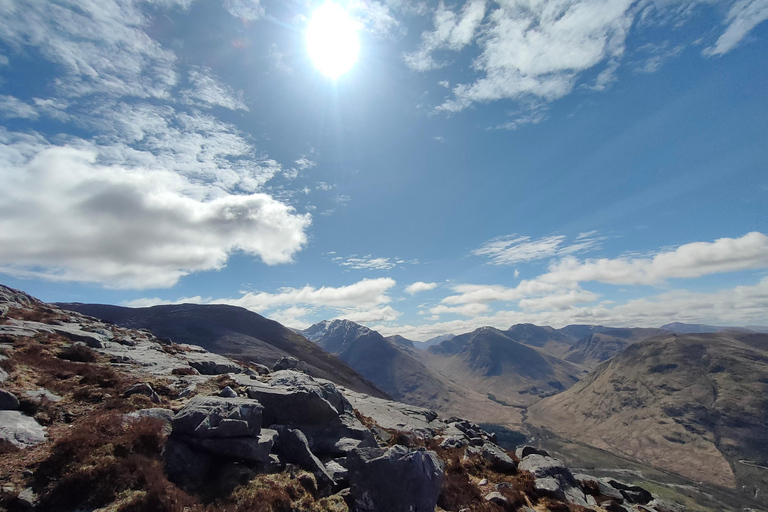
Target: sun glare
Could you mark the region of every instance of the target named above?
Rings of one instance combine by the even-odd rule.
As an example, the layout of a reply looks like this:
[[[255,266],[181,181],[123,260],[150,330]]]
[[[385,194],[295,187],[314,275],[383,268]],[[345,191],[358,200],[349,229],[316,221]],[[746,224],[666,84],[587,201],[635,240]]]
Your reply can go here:
[[[307,45],[309,54],[316,67],[323,73],[332,78],[337,78],[346,72],[353,66],[357,59],[360,47],[356,23],[342,7],[330,1],[320,6],[313,14],[307,29]]]

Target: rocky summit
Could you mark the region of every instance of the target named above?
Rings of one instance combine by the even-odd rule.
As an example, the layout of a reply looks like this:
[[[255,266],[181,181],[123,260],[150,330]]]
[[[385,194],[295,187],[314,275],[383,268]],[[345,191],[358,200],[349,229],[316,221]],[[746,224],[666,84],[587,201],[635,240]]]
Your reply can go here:
[[[283,361],[270,369],[260,362],[238,363],[195,346],[158,339],[147,331],[133,330],[44,304],[17,290],[0,287],[0,348],[2,373],[0,424],[0,509],[8,511],[146,511],[376,511],[380,512],[485,511],[612,511],[659,512],[683,509],[663,502],[642,488],[573,472],[560,461],[530,446],[511,454],[498,446],[496,436],[463,418],[441,418],[434,411],[361,393],[303,372],[298,361]]]

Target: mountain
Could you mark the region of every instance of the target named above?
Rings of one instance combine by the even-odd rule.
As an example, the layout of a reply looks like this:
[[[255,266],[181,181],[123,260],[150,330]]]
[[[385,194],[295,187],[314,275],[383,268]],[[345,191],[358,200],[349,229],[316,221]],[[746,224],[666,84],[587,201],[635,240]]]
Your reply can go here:
[[[508,337],[520,343],[535,347],[541,348],[553,355],[561,356],[572,345],[575,339],[549,326],[537,326],[533,324],[517,324],[504,331]]]
[[[520,461],[497,444],[496,436],[461,418],[442,419],[433,411],[359,393],[294,370],[256,371],[206,350],[157,338],[147,331],[124,328],[72,311],[65,311],[0,285],[0,462],[0,511],[66,511],[96,510],[218,512],[274,511],[399,512],[406,510],[518,510],[529,505],[537,510],[577,510],[612,496],[633,511],[669,512],[669,507],[646,490],[634,487],[632,496],[619,494],[628,484],[613,481],[601,489],[595,476],[573,478],[571,469],[559,461],[549,460],[548,471],[561,475],[559,482],[543,474],[535,453]],[[488,481],[502,483],[490,498]],[[201,362],[210,362],[204,375],[195,370]]]
[[[603,332],[611,328],[600,325],[576,324],[571,324],[557,330],[565,335],[570,337],[574,340],[580,340],[592,334]]]
[[[717,326],[702,324],[689,324],[678,322],[674,322],[662,326],[661,329],[671,332],[680,333],[712,333],[726,331],[749,331],[750,329],[738,327],[721,326]]]
[[[430,339],[423,342],[414,342],[415,347],[420,349],[425,350],[432,346],[437,345],[441,343],[454,337],[454,334],[444,334],[446,335],[441,335]]]
[[[669,333],[630,346],[618,355],[597,367],[591,374],[563,393],[544,399],[528,409],[528,419],[534,425],[544,427],[564,437],[668,470],[695,480],[737,489],[751,496],[759,496],[763,506],[768,505],[768,398],[768,335],[755,333],[722,332],[718,333],[684,334]]]
[[[564,359],[591,369],[600,363],[618,354],[631,344],[666,333],[663,329],[643,328],[604,328],[603,332],[596,332],[578,341],[569,348],[565,355]]]
[[[424,357],[425,351],[412,348],[398,342],[405,338],[395,337],[386,338],[377,332],[352,321],[339,319],[321,321],[303,331],[304,335],[324,349],[336,355],[371,382],[397,400],[410,404],[429,408],[478,421],[510,425],[516,427],[521,426],[522,418],[520,410],[512,409],[489,399],[484,388],[467,388],[451,380],[450,375],[442,374],[427,365]]]
[[[409,348],[415,348],[415,343],[411,340],[409,340],[399,335],[395,335],[384,338],[389,342]]]
[[[124,327],[135,329],[148,329],[156,336],[170,339],[175,342],[197,345],[209,351],[245,361],[253,360],[271,366],[282,356],[296,357],[306,363],[308,372],[314,376],[328,379],[358,391],[381,397],[387,396],[341,360],[323,350],[300,335],[276,322],[243,308],[226,305],[204,305],[190,304],[154,306],[147,308],[131,308],[99,304],[61,303],[58,307],[88,315]]]
[[[454,337],[428,349],[422,359],[427,366],[465,388],[486,392],[496,400],[514,405],[528,405],[540,399],[568,388],[576,382],[581,371],[576,366],[546,353],[541,350],[518,342],[511,338],[508,331],[503,331],[490,327],[483,327],[472,332]]]
[[[444,383],[419,361],[410,354],[407,347],[384,337],[375,331],[350,320],[338,320],[323,321],[313,325],[303,331],[306,337],[323,349],[339,357],[366,378],[397,400],[412,404],[439,408],[449,402],[448,391]]]

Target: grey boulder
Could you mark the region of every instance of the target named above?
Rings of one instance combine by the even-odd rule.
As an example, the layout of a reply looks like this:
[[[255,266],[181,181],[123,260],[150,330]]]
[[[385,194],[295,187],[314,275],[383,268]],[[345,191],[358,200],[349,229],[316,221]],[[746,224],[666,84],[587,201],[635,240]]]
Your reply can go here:
[[[422,450],[412,450],[400,445],[396,445],[385,451],[375,448],[366,448],[355,450],[348,455],[347,463],[351,497],[358,512],[433,512],[437,502],[444,476],[444,465],[434,452]]]
[[[549,456],[549,453],[542,449],[527,445],[523,446],[517,447],[515,451],[515,455],[521,460],[530,455],[534,455]]]
[[[514,473],[517,469],[517,464],[498,446],[492,443],[486,443],[481,447],[480,456],[489,462],[490,462],[493,467],[503,473]]]
[[[282,428],[279,435],[277,444],[275,446],[275,452],[286,462],[298,465],[301,468],[313,473],[321,489],[326,490],[330,490],[334,483],[334,479],[320,460],[310,450],[307,438],[301,431],[296,429]]]
[[[25,448],[30,447],[45,441],[46,437],[45,429],[32,418],[24,415],[20,412],[16,411],[0,411],[0,441],[5,441],[10,443],[19,448]]]
[[[270,453],[278,437],[277,431],[269,429],[262,429],[259,435],[255,437],[244,436],[240,437],[187,438],[187,441],[191,446],[200,448],[214,456],[218,456],[236,460],[243,460],[257,462],[269,462],[270,458]]]
[[[262,424],[262,412],[264,408],[259,402],[250,399],[203,396],[194,396],[175,416],[173,422],[173,433],[201,438],[255,436],[260,432]]]

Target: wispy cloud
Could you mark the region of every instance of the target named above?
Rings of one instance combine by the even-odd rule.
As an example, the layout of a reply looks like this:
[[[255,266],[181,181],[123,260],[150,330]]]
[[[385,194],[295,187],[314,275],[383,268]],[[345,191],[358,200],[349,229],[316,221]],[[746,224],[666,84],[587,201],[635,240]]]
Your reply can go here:
[[[470,0],[464,6],[459,14],[445,7],[444,2],[440,3],[434,15],[434,30],[422,33],[420,48],[416,51],[402,55],[406,63],[411,69],[418,71],[428,71],[446,66],[448,62],[435,60],[433,55],[436,50],[447,49],[454,51],[460,50],[471,43],[485,15],[486,7],[486,0]]]
[[[394,268],[398,265],[413,264],[419,263],[415,260],[406,260],[398,258],[380,257],[373,257],[371,254],[363,256],[353,255],[349,257],[334,256],[331,260],[341,266],[357,270],[390,270]]]
[[[573,243],[564,244],[566,237],[562,235],[556,235],[534,239],[528,236],[509,235],[495,238],[487,242],[477,249],[472,251],[472,255],[488,257],[492,265],[513,265],[518,263],[545,259],[595,249],[599,247],[602,238],[596,237],[594,233],[580,235]]]
[[[617,80],[617,73],[627,53],[626,42],[631,30],[657,28],[687,22],[694,10],[705,3],[698,0],[687,0],[679,3],[588,0],[558,0],[536,3],[502,2],[488,6],[484,0],[467,0],[461,7],[447,8],[442,1],[434,12],[434,29],[423,33],[417,49],[404,54],[405,63],[415,71],[426,72],[447,66],[452,60],[450,52],[457,52],[477,46],[480,50],[471,63],[476,76],[467,82],[454,85],[451,96],[437,107],[437,111],[458,112],[473,104],[505,100],[550,102],[570,94],[578,85],[595,90],[604,90]],[[758,25],[768,19],[768,2],[764,0],[739,0],[732,4],[724,21],[726,28],[714,44],[704,50],[705,55],[720,55],[732,50]],[[645,72],[654,72],[667,60],[679,54],[685,46],[678,45],[656,51],[634,69]],[[510,129],[542,119],[539,114],[531,117],[519,116],[520,122],[511,121],[498,127]],[[594,73],[595,79],[583,80]],[[438,85],[447,86],[447,82],[441,80]]]
[[[182,94],[182,99],[186,102],[193,105],[208,108],[219,106],[231,110],[249,110],[243,99],[243,93],[239,92],[224,84],[214,75],[212,69],[201,67],[195,67],[189,71],[189,79],[191,88]]]
[[[750,31],[763,22],[768,19],[768,0],[740,0],[733,4],[729,11],[726,19],[727,27],[723,34],[719,37],[714,46],[706,48],[703,53],[706,55],[721,55],[726,53],[737,47]]]

